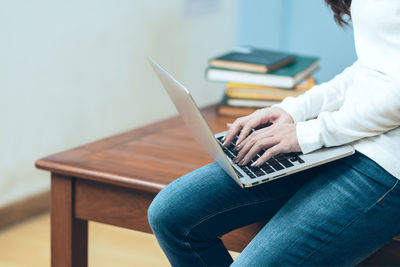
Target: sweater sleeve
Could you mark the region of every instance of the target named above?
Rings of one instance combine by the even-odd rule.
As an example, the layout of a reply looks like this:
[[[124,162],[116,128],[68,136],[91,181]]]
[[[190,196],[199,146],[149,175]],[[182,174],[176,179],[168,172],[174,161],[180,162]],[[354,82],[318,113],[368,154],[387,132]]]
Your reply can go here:
[[[370,91],[354,101],[345,101],[342,107],[336,111],[331,111],[325,110],[315,119],[297,123],[296,127],[296,131],[300,147],[303,153],[309,153],[323,146],[327,147],[341,145],[347,143],[366,137],[375,136],[400,126],[400,85],[395,83],[382,82],[382,86],[373,86]],[[368,84],[365,84],[364,88],[360,89],[365,89]]]
[[[301,95],[295,98],[293,97],[287,97],[279,104],[273,106],[275,107],[279,107],[289,113],[295,122],[304,121],[308,119],[316,117],[319,114],[324,111],[333,111],[338,109],[343,104],[346,90],[352,83],[354,75],[358,67],[358,62],[356,61],[355,63],[329,81],[315,86]]]

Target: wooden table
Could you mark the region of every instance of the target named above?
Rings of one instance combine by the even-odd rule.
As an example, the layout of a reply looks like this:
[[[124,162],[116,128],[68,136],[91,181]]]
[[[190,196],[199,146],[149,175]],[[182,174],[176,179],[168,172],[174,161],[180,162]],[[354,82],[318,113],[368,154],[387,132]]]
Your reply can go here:
[[[51,260],[52,266],[87,266],[88,234],[88,220],[151,233],[147,220],[147,209],[155,195],[166,185],[175,179],[212,161],[211,157],[197,144],[180,117],[173,117],[99,141],[60,153],[36,161],[36,168],[51,171]],[[240,252],[266,222],[259,222],[234,231],[224,236],[223,240],[228,249]],[[393,242],[368,260],[372,264],[381,263],[393,264],[392,258],[398,256],[396,262],[400,263],[400,242]],[[201,110],[214,133],[226,130],[226,122],[231,122],[234,118],[215,115],[215,106],[208,106]]]

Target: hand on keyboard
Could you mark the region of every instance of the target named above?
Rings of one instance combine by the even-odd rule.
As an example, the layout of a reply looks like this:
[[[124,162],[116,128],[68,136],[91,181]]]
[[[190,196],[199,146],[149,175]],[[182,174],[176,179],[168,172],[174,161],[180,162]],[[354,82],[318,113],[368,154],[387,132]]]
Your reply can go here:
[[[252,166],[259,166],[270,159],[272,157],[279,154],[293,152],[301,152],[300,146],[299,146],[296,133],[296,124],[292,123],[277,123],[270,126],[252,132],[248,137],[235,147],[235,151],[239,151],[236,157],[233,161],[240,165],[246,165],[260,152],[261,155],[252,163]]]
[[[222,140],[224,146],[230,146],[237,133],[240,132],[236,142],[236,151],[239,151],[234,161],[234,162],[240,165],[246,165],[260,152],[267,149],[262,155],[256,159],[252,166],[259,166],[273,156],[282,153],[297,152],[301,151],[297,140],[296,127],[291,116],[287,112],[282,109],[277,107],[260,109],[247,116],[241,117],[235,120]],[[257,128],[259,129],[251,133],[253,128]],[[273,125],[266,127],[271,124]]]
[[[293,123],[293,119],[287,112],[282,109],[277,107],[271,108],[265,108],[259,109],[251,114],[247,116],[241,117],[235,120],[233,124],[229,128],[227,133],[222,140],[224,146],[229,146],[236,135],[239,131],[241,132],[237,141],[237,144],[239,144],[249,135],[250,131],[254,128],[262,128],[267,126],[273,123]]]

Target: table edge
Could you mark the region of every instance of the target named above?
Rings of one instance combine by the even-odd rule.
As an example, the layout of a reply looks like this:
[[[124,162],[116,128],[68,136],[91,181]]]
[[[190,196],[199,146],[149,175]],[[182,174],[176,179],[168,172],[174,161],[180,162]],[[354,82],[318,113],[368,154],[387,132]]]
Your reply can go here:
[[[119,175],[114,174],[102,171],[97,171],[82,167],[79,167],[67,164],[45,160],[38,159],[35,163],[36,167],[42,170],[50,171],[51,173],[55,173],[73,177],[73,178],[89,180],[93,181],[121,186],[148,192],[154,192],[156,193],[166,186],[166,184],[154,183],[150,182],[146,182],[143,178]]]
[[[96,143],[110,139],[124,136],[125,135],[131,135],[133,131],[138,133],[145,134],[155,125],[161,123],[167,126],[173,122],[177,122],[180,118],[179,114],[174,116],[156,121],[140,127],[136,128],[114,135],[107,137],[73,148],[41,158],[35,161],[35,167],[39,169],[69,176],[77,178],[85,179],[110,184],[119,185],[150,192],[158,192],[167,184],[154,183],[145,181],[145,178],[119,175],[102,171],[98,171],[80,166],[59,162],[51,159],[55,156],[70,151],[82,149]],[[216,111],[216,104],[213,103],[200,108],[201,112],[206,115]]]

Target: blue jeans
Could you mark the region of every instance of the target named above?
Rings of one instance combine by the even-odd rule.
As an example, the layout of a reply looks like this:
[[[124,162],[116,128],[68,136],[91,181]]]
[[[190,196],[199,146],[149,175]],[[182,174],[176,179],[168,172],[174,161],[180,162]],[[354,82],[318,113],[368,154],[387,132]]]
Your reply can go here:
[[[257,186],[252,188],[242,189],[215,163],[204,166],[174,181],[163,189],[154,199],[148,210],[148,216],[151,227],[161,247],[173,266],[332,266],[355,265],[400,233],[400,181],[364,155],[357,152],[352,156]],[[246,247],[234,262],[224,245],[219,237],[237,228],[266,219],[270,220]]]

